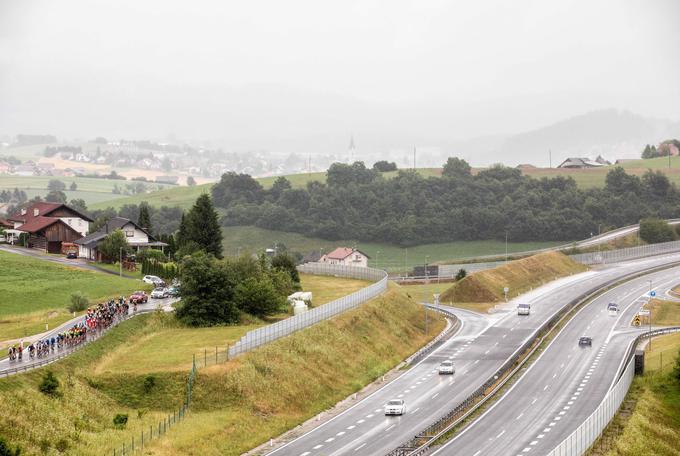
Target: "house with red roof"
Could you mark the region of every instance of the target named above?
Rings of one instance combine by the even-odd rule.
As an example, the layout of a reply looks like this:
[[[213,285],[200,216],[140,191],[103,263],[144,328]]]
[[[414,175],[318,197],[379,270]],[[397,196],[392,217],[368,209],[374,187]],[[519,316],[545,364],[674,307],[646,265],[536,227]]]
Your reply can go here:
[[[364,267],[368,267],[368,260],[370,257],[357,249],[344,247],[340,247],[327,254],[323,255],[319,261],[324,263],[345,265],[349,266]]]
[[[86,235],[89,230],[89,225],[93,220],[86,215],[64,204],[59,203],[37,202],[13,214],[6,219],[13,223],[13,228],[28,235],[27,242],[29,248],[35,248],[50,253],[61,253],[63,243],[72,243]]]

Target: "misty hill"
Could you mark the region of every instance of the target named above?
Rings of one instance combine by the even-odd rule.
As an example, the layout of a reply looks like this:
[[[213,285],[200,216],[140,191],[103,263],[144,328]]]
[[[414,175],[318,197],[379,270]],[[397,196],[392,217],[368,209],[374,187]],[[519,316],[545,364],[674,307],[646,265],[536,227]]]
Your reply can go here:
[[[553,168],[569,156],[581,156],[594,157],[600,154],[612,161],[621,158],[639,158],[644,145],[648,143],[657,143],[667,138],[680,136],[680,123],[645,117],[626,111],[607,109],[588,113],[563,120],[548,126],[509,137],[500,144],[499,148],[490,154],[506,164],[529,163],[539,166],[548,166],[548,151],[552,149],[552,162]]]

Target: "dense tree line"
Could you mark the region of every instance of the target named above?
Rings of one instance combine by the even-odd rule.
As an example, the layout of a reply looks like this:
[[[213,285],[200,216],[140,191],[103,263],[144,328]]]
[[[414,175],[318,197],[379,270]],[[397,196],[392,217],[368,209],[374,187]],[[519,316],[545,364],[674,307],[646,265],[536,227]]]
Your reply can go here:
[[[647,144],[644,149],[641,156],[643,159],[647,159],[667,156],[672,155],[671,146],[675,146],[677,149],[680,149],[680,141],[676,139],[672,139],[664,141],[660,144],[658,148],[654,145]]]
[[[254,225],[263,228],[300,233],[332,240],[346,239],[387,242],[406,246],[427,243],[463,240],[504,239],[506,231],[510,241],[566,241],[585,238],[601,230],[637,223],[647,217],[670,218],[680,216],[680,193],[662,172],[649,171],[641,177],[627,174],[621,167],[613,168],[607,175],[605,188],[580,190],[572,178],[562,177],[536,179],[523,175],[519,169],[495,166],[473,175],[470,166],[463,160],[451,157],[444,166],[442,177],[424,177],[412,171],[399,171],[394,178],[386,179],[376,170],[367,168],[360,161],[349,165],[335,163],[328,169],[326,183],[311,182],[304,188],[295,188],[283,177],[278,178],[271,189],[266,190],[249,175],[228,173],[213,187],[212,194],[215,205],[225,210],[223,225]]]

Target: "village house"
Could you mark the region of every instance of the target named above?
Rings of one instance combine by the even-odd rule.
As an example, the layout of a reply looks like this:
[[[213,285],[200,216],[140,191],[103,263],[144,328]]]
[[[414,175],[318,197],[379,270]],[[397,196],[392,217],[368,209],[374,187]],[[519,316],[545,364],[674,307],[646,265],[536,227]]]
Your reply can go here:
[[[114,217],[107,222],[104,226],[97,231],[75,241],[75,244],[79,246],[79,257],[97,261],[102,261],[102,255],[98,247],[105,237],[116,230],[120,230],[125,234],[128,245],[137,251],[148,248],[159,248],[162,250],[167,244],[157,240],[143,228],[132,221],[128,219],[120,217]]]
[[[344,247],[340,247],[327,254],[323,255],[319,261],[323,263],[336,264],[360,267],[367,267],[369,256],[357,249]]]

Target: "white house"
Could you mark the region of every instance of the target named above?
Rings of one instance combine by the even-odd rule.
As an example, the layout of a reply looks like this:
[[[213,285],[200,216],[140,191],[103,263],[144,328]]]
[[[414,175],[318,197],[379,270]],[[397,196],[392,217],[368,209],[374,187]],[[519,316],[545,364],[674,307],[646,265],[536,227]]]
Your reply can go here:
[[[79,247],[79,256],[91,260],[101,260],[101,256],[97,248],[100,242],[109,234],[116,230],[120,229],[125,235],[129,246],[134,248],[138,251],[144,248],[162,248],[168,244],[159,242],[144,229],[128,219],[120,217],[115,217],[110,220],[101,228],[97,231],[83,238],[79,239],[75,242]]]
[[[368,267],[368,260],[370,257],[357,249],[344,247],[340,247],[327,254],[323,255],[319,261],[324,263],[345,265],[349,266],[364,267]]]

